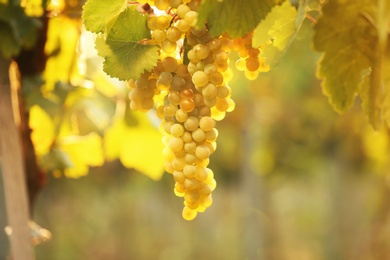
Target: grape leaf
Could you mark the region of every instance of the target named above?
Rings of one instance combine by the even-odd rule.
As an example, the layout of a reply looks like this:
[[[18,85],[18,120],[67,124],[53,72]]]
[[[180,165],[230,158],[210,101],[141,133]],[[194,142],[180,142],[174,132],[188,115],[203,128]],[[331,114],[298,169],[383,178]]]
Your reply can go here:
[[[261,56],[266,58],[267,64],[274,65],[284,53],[294,38],[304,19],[303,13],[298,16],[298,13],[295,7],[288,1],[279,6],[275,6],[262,22],[258,25],[254,31],[252,45],[257,48],[261,46],[265,46],[262,50]],[[272,40],[272,44],[265,44],[271,40]]]
[[[76,52],[80,37],[80,24],[78,20],[65,16],[60,16],[55,19],[50,19],[47,35],[47,40],[45,46],[45,51],[49,56],[45,66],[44,76],[45,84],[43,88],[46,91],[50,91],[54,88],[58,81],[68,82],[70,79],[79,78],[81,77],[77,62],[79,53]]]
[[[159,58],[158,53],[158,47],[154,45],[144,45],[139,42],[150,37],[150,32],[147,26],[147,16],[140,14],[136,9],[128,8],[120,14],[108,33],[105,44],[100,39],[96,44],[96,48],[98,49],[98,53],[103,54],[105,59],[103,68],[106,73],[112,77],[115,77],[121,80],[136,79],[146,70],[150,70],[156,65]],[[111,50],[111,52],[107,50],[108,46]]]
[[[160,179],[164,171],[163,165],[164,161],[162,157],[162,152],[163,146],[161,140],[161,135],[157,128],[153,127],[144,114],[132,112],[132,115],[138,123],[134,126],[130,126],[123,120],[117,119],[113,124],[106,132],[104,138],[104,148],[107,160],[112,160],[119,158],[123,165],[128,168],[133,168],[142,173],[155,180]]]
[[[38,19],[27,16],[24,11],[22,7],[13,5],[5,4],[0,4],[0,52],[5,58],[10,58],[18,54],[22,47],[30,48],[35,44],[37,33],[36,35],[37,30],[41,25]]]
[[[359,1],[349,0],[345,1],[331,0],[323,8],[323,13],[314,28],[315,32],[313,39],[313,46],[315,50],[324,52],[320,59],[317,72],[317,76],[323,80],[322,85],[323,91],[336,111],[340,112],[344,112],[351,106],[365,79],[370,74],[370,70],[376,70],[371,61],[376,59],[372,56],[376,49],[377,35],[375,28],[370,22],[365,15],[376,17],[373,13],[375,5],[375,1],[371,0],[365,0]]]
[[[386,95],[385,96],[383,107],[383,117],[389,128],[390,126],[390,46],[388,46],[385,64],[384,68],[385,68],[385,74],[384,86]]]
[[[64,172],[66,177],[76,178],[87,175],[89,170],[89,166],[101,166],[104,162],[104,158],[102,146],[102,138],[98,134],[94,133],[89,134],[84,136],[68,136],[61,138],[57,144],[57,147],[68,155],[72,163],[72,167],[66,168]]]
[[[86,29],[90,31],[95,33],[106,32],[107,30],[107,26],[111,20],[115,19],[120,13],[120,12],[124,10],[127,5],[127,0],[113,0],[108,3],[106,0],[88,0],[83,7],[82,19]]]
[[[55,138],[55,128],[53,120],[50,118],[49,114],[38,105],[34,105],[30,110],[29,125],[32,130],[31,137],[34,147],[35,151],[38,156],[42,156],[49,152]]]
[[[231,38],[237,38],[245,35],[252,31],[258,24],[271,10],[275,5],[280,4],[284,0],[244,0],[240,1],[234,0],[226,0],[222,1],[214,0],[203,1],[203,2],[199,9],[198,26],[202,27],[206,23],[212,35],[217,36],[227,33]]]
[[[2,21],[0,21],[0,39],[1,37],[0,46],[0,54],[1,54],[6,58],[10,58],[17,55],[20,50],[20,46],[18,43],[17,39],[14,37],[12,29],[8,24]]]

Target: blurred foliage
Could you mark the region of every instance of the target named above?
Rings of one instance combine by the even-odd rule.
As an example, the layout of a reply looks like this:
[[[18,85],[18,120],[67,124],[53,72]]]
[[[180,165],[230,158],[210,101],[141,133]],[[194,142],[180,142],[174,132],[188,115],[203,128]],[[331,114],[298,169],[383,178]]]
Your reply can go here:
[[[390,259],[389,151],[390,147],[388,130],[374,131],[366,118],[362,117],[358,103],[342,116],[333,112],[321,90],[320,83],[315,77],[315,66],[319,55],[310,51],[312,24],[308,19],[304,21],[295,41],[278,65],[255,81],[248,81],[236,71],[231,84],[237,109],[218,124],[219,133],[218,148],[211,158],[211,166],[219,183],[214,195],[214,204],[209,211],[192,222],[185,222],[178,213],[182,206],[173,193],[173,181],[169,175],[163,175],[160,138],[154,117],[129,111],[127,98],[128,90],[125,84],[108,77],[102,72],[102,59],[95,54],[93,37],[81,28],[80,18],[82,1],[48,1],[51,16],[46,51],[49,58],[44,76],[31,78],[22,83],[31,113],[30,124],[34,131],[32,136],[41,166],[53,174],[47,187],[39,197],[35,211],[35,220],[54,234],[52,240],[36,248],[37,258],[42,260],[61,259],[253,259],[279,260],[354,259]],[[37,8],[43,1],[23,1],[29,14],[43,12]],[[55,178],[63,175],[80,179]],[[311,7],[317,1],[304,1]]]
[[[169,175],[164,175],[158,183],[124,168],[117,160],[91,170],[91,174],[78,180],[66,179],[53,179],[41,195],[36,210],[36,221],[53,232],[53,240],[37,247],[38,259],[189,259],[283,259],[287,260],[370,259],[386,259],[390,257],[389,188],[389,134],[387,130],[374,131],[362,114],[358,103],[344,115],[335,114],[321,92],[320,82],[315,78],[315,66],[318,55],[310,51],[311,21],[305,20],[297,40],[275,68],[255,81],[248,82],[242,74],[231,81],[236,109],[217,125],[219,131],[218,148],[211,158],[210,167],[214,170],[218,185],[213,197],[214,203],[207,213],[200,216],[192,222],[185,222],[178,213],[182,207],[173,194],[173,181]],[[120,120],[112,125],[123,130],[129,124]],[[111,86],[107,93],[116,93]],[[152,165],[154,160],[147,158]]]
[[[40,164],[43,168],[57,176],[63,175],[75,178],[88,174],[90,166],[101,166],[104,162],[119,159],[126,167],[134,168],[156,180],[160,179],[163,172],[163,163],[161,154],[162,146],[158,130],[148,118],[148,116],[134,113],[129,110],[127,102],[128,89],[125,83],[108,77],[102,70],[102,59],[98,57],[94,47],[94,39],[91,33],[86,32],[81,25],[81,3],[77,1],[63,1],[49,4],[49,10],[56,15],[49,20],[48,37],[45,48],[48,59],[42,79],[38,76],[25,79],[23,83],[23,89],[28,107],[31,111],[30,124],[33,131],[32,137]],[[39,6],[38,2],[27,4],[31,13]],[[146,146],[151,149],[140,149]],[[150,160],[155,161],[151,165]]]

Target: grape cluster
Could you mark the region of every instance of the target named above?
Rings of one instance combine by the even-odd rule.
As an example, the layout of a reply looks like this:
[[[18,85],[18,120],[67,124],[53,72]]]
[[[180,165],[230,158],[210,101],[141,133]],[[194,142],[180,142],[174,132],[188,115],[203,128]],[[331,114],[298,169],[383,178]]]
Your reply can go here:
[[[161,120],[161,128],[163,135],[165,166],[165,170],[172,175],[175,182],[174,194],[184,198],[184,208],[182,213],[183,219],[190,220],[195,218],[198,212],[202,212],[212,204],[212,191],[217,187],[213,171],[208,167],[210,155],[216,150],[216,142],[218,134],[216,127],[216,121],[222,120],[226,114],[234,109],[235,105],[231,97],[231,90],[227,83],[232,78],[232,72],[229,66],[229,53],[233,47],[233,41],[226,37],[213,38],[205,26],[201,28],[196,28],[198,12],[199,0],[154,0],[153,4],[159,9],[166,12],[161,15],[149,14],[148,26],[151,31],[151,42],[160,46],[160,59],[153,71],[143,73],[139,79],[129,80],[131,108],[135,110],[146,111],[154,107],[158,116]]]
[[[234,47],[232,48],[237,51],[240,57],[236,62],[236,68],[240,71],[245,72],[245,76],[250,80],[255,80],[258,76],[259,72],[265,72],[269,71],[269,66],[265,64],[265,59],[259,56],[262,48],[256,48],[252,47],[252,39],[253,33],[250,33],[245,36],[241,38],[235,39],[233,42]]]

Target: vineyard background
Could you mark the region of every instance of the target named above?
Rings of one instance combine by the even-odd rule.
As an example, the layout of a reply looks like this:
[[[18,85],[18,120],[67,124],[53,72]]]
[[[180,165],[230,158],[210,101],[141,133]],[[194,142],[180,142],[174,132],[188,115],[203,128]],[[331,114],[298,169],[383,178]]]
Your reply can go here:
[[[171,176],[164,174],[161,180],[156,181],[134,170],[125,168],[117,159],[100,167],[91,167],[88,175],[77,179],[49,175],[47,186],[39,193],[34,210],[34,220],[52,232],[53,239],[34,248],[38,259],[265,259],[311,259],[390,259],[390,228],[389,219],[390,207],[389,164],[388,155],[390,148],[388,130],[384,128],[375,132],[362,112],[361,105],[357,102],[352,109],[342,115],[335,113],[321,91],[320,82],[316,77],[316,64],[320,54],[311,50],[312,29],[313,21],[305,20],[297,38],[275,68],[254,81],[249,81],[233,67],[236,76],[231,83],[236,110],[228,115],[224,121],[218,123],[219,136],[217,152],[212,155],[210,167],[214,170],[218,184],[213,194],[214,202],[212,207],[191,222],[184,221],[180,214],[183,203],[173,195],[173,182]],[[5,234],[0,235],[0,259],[4,259],[8,251],[8,243]],[[3,200],[0,207],[0,226],[6,225],[4,204]]]

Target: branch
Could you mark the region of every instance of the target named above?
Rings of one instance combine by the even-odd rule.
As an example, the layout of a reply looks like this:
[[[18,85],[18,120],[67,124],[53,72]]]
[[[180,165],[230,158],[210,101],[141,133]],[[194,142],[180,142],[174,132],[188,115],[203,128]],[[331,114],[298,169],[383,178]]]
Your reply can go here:
[[[20,135],[15,123],[11,98],[11,93],[9,73],[9,69],[10,61],[0,56],[0,141],[0,145],[2,156],[2,162],[4,186],[5,197],[8,222],[13,231],[10,236],[11,248],[11,252],[14,260],[33,260],[34,258],[30,234],[30,230],[28,224],[29,216],[27,195],[26,182],[24,172]]]

